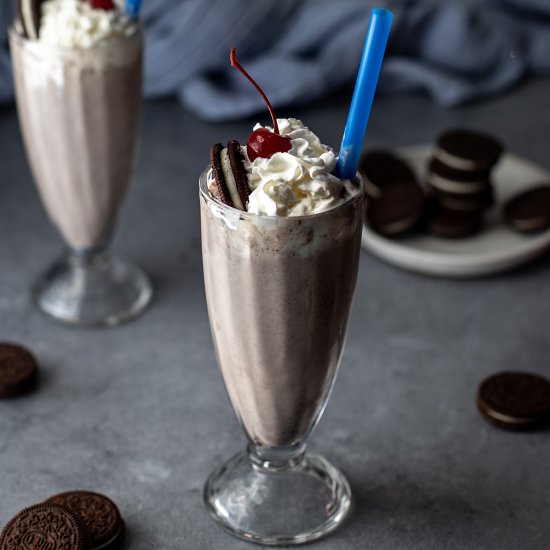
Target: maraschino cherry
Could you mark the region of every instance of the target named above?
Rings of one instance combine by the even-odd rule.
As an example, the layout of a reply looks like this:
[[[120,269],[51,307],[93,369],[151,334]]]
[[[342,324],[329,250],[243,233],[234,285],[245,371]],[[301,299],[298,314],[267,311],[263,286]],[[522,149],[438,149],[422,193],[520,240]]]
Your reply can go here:
[[[268,107],[273,123],[273,132],[265,128],[260,128],[252,132],[247,143],[247,153],[250,161],[253,162],[257,157],[266,158],[270,158],[274,153],[281,152],[288,152],[291,147],[291,141],[289,137],[280,135],[277,120],[272,106],[267,97],[261,88],[241,65],[237,59],[235,48],[232,48],[230,54],[230,61],[232,66],[236,68],[249,80],[261,95]]]
[[[115,5],[113,1],[114,0],[89,0],[89,1],[91,5],[94,9],[101,9],[107,11],[111,11],[115,9]]]

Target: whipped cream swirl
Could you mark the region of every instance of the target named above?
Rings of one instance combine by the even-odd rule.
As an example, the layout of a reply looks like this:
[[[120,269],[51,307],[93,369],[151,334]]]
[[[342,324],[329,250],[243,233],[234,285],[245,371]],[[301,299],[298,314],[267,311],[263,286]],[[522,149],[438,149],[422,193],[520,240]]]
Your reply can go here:
[[[336,156],[331,148],[321,143],[318,137],[299,120],[290,117],[289,119],[277,119],[281,135],[288,135],[291,140],[291,149],[285,153],[276,153],[270,158],[257,158],[251,163],[245,161],[249,182],[252,192],[249,198],[248,212],[264,215],[277,216],[297,216],[313,214],[327,210],[345,202],[345,189],[343,181],[331,174],[336,162]],[[263,127],[257,123],[253,130]]]
[[[68,49],[82,49],[89,48],[106,39],[130,35],[136,30],[137,24],[129,18],[121,11],[122,5],[121,1],[115,1],[118,9],[109,11],[101,9],[94,9],[89,2],[81,0],[48,0],[42,4],[42,13],[39,40],[43,43]]]

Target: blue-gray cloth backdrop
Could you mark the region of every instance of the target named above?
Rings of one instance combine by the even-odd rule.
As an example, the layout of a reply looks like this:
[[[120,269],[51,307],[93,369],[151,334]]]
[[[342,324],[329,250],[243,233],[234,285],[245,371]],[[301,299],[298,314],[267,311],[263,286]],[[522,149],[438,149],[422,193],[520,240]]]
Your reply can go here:
[[[381,92],[427,91],[441,106],[453,106],[504,91],[531,74],[550,74],[550,0],[479,0],[475,2],[435,0],[378,1],[360,0],[143,0],[142,13],[146,31],[145,76],[145,95],[150,98],[175,94],[190,109],[207,120],[226,120],[250,115],[264,108],[261,98],[229,64],[229,48],[236,47],[241,61],[265,88],[275,106],[303,103],[331,92],[354,80],[372,7],[387,7],[395,13],[394,22],[379,88]],[[13,18],[15,0],[0,0],[0,101],[11,101],[13,93],[6,29]]]

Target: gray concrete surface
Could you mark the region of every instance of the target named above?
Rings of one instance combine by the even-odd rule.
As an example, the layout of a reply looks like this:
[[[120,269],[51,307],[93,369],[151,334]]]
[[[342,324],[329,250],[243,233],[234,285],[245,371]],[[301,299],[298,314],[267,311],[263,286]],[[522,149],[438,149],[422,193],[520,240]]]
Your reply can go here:
[[[0,523],[5,523],[17,510],[65,489],[87,488],[105,492],[115,499],[128,523],[130,549],[196,549],[227,550],[251,548],[213,525],[203,508],[201,494],[204,480],[212,469],[241,448],[243,440],[214,361],[203,292],[196,178],[208,159],[209,144],[235,137],[245,142],[251,123],[208,125],[197,121],[173,101],[147,104],[137,179],[121,217],[115,245],[117,251],[141,264],[153,278],[157,295],[149,312],[133,323],[111,330],[78,330],[55,324],[35,311],[28,300],[28,284],[60,252],[60,239],[48,223],[35,191],[24,156],[14,107],[0,108],[0,339],[22,341],[36,352],[44,373],[39,391],[25,398],[0,402]],[[524,369],[550,375],[550,258],[498,278],[463,281],[430,279],[400,271],[363,253],[353,314],[342,368],[329,406],[310,444],[328,456],[348,475],[355,497],[355,512],[343,529],[315,546],[320,549],[419,549],[542,550],[550,547],[550,432],[519,434],[495,430],[480,418],[473,403],[477,384],[485,375],[504,368]],[[501,136],[508,148],[550,168],[550,80],[533,82],[501,98],[451,111],[441,111],[422,96],[378,98],[368,132],[368,144],[396,146],[430,141],[441,129],[458,124],[484,128]],[[350,94],[345,94],[297,111],[279,112],[303,118],[327,143],[339,144]]]

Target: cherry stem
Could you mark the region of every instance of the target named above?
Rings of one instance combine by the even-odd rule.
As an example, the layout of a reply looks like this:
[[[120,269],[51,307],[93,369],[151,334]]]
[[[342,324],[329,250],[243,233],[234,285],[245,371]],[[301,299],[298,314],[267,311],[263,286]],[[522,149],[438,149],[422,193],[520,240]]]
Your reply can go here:
[[[249,74],[242,66],[237,59],[236,54],[236,49],[232,48],[230,52],[230,60],[231,66],[237,68],[253,85],[256,89],[261,95],[265,102],[269,110],[272,119],[274,131],[276,134],[280,134],[278,125],[274,110],[269,100],[266,95],[261,88]]]

